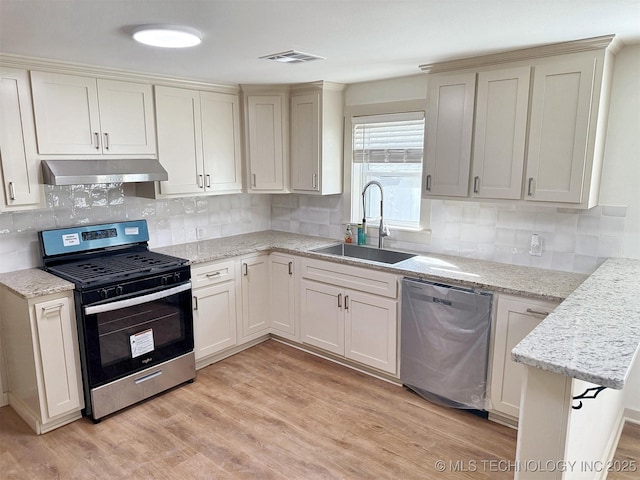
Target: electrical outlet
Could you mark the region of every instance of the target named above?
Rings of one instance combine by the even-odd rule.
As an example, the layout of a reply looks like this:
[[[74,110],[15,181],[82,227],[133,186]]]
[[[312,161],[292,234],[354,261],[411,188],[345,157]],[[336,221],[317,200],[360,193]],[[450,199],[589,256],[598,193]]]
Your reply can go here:
[[[204,228],[200,227],[197,227],[196,230],[196,238],[199,240],[203,239],[204,235]]]
[[[529,253],[533,256],[542,256],[543,248],[543,239],[540,235],[536,234],[532,234],[531,238],[530,249]]]

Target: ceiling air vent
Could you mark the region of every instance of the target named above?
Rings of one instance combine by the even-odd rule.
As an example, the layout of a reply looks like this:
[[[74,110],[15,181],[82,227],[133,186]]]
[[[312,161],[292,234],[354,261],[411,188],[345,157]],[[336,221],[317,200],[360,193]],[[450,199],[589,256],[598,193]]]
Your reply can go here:
[[[293,50],[282,52],[260,57],[260,59],[265,59],[272,60],[283,63],[304,63],[315,60],[321,60],[326,58],[320,56],[309,54]]]

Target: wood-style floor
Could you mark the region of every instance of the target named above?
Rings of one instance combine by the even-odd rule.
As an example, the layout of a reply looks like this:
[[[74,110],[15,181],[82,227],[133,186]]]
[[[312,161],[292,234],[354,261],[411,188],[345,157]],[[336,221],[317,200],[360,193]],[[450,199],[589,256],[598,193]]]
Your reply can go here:
[[[511,479],[514,473],[499,467],[515,459],[516,434],[514,430],[457,410],[436,406],[401,388],[270,340],[218,363],[198,371],[196,382],[178,388],[112,416],[95,425],[86,418],[37,437],[8,406],[0,409],[0,479],[10,479],[278,479]],[[635,428],[620,441],[619,456],[637,461],[640,457],[640,428]],[[609,475],[610,480],[626,478]]]

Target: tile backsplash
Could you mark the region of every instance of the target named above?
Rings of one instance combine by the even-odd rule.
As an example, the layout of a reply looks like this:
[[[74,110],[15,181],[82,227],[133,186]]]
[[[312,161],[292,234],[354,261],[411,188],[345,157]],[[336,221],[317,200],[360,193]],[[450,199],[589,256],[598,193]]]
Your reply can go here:
[[[36,267],[42,262],[38,248],[37,232],[44,229],[145,218],[149,226],[151,248],[270,229],[341,239],[343,235],[343,196],[277,195],[260,195],[240,194],[159,200],[153,200],[125,195],[123,184],[74,186],[45,186],[46,208],[0,214],[0,272]],[[421,244],[400,242],[392,236],[387,244],[392,247],[477,258],[507,263],[586,273],[590,273],[609,256],[622,256],[625,222],[627,208],[623,206],[599,206],[587,211],[547,207],[453,201],[431,200],[431,241]],[[543,251],[540,257],[529,255],[530,239],[534,232],[542,239]]]
[[[627,207],[614,206],[598,206],[586,211],[561,208],[432,200],[431,220],[432,236],[428,251],[490,260],[499,262],[586,273],[591,273],[608,257],[621,256]],[[542,239],[542,256],[529,255],[531,236],[535,233]]]
[[[146,218],[149,227],[150,246],[157,247],[262,230],[271,229],[271,200],[269,195],[257,195],[241,194],[205,197],[189,197],[176,199],[156,200],[125,196],[123,184],[99,184],[76,186],[44,186],[46,208],[0,214],[0,272],[36,267],[41,265],[41,256],[38,245],[37,232],[41,230],[88,224],[105,223]]]

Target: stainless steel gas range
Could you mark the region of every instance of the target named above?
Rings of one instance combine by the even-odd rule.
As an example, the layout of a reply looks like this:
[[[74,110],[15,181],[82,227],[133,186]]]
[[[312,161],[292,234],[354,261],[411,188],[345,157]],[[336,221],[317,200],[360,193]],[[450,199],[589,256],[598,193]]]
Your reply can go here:
[[[190,270],[187,260],[149,251],[148,246],[149,235],[146,220],[124,222],[41,231],[39,237],[45,270],[76,284],[74,292],[86,408],[84,412],[96,422],[107,415],[195,378],[195,368]]]

